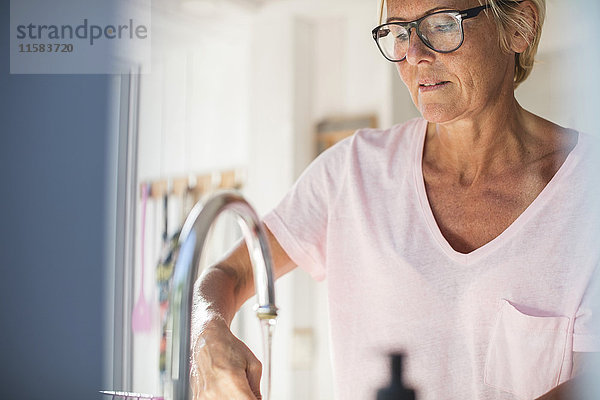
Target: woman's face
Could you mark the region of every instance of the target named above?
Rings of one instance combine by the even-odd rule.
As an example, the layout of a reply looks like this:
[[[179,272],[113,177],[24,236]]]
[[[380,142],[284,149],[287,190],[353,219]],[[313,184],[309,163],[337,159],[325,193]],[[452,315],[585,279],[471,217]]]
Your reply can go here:
[[[508,54],[500,50],[497,29],[491,15],[481,12],[478,17],[463,20],[464,42],[459,49],[451,53],[442,54],[429,49],[413,31],[411,33],[410,46],[405,60],[395,64],[410,93],[413,101],[425,119],[431,122],[441,123],[473,118],[498,104],[506,104],[507,95],[513,97],[514,54]],[[475,0],[388,0],[388,17],[401,19],[403,21],[412,21],[432,12],[443,10],[463,10],[481,5]]]

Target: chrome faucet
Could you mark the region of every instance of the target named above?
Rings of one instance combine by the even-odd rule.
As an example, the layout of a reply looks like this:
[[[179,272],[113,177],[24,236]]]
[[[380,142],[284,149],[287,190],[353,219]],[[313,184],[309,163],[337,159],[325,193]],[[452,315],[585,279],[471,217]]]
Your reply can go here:
[[[252,264],[258,304],[256,310],[257,318],[273,326],[277,313],[275,299],[272,260],[265,233],[256,212],[239,193],[232,191],[222,191],[213,196],[203,204],[196,204],[187,218],[180,235],[180,248],[174,272],[170,301],[169,323],[171,328],[167,335],[167,371],[172,385],[165,388],[165,400],[191,400],[190,387],[191,337],[194,282],[198,279],[202,250],[212,224],[223,211],[230,210],[235,212],[247,246]],[[270,393],[270,376],[268,376],[265,400]],[[267,376],[270,367],[266,364]]]

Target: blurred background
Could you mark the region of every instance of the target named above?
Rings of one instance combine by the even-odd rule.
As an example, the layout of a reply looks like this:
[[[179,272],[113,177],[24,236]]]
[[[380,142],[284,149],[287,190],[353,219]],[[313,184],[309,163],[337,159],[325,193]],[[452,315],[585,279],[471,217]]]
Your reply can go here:
[[[262,216],[274,207],[317,153],[361,126],[387,127],[418,115],[393,65],[381,57],[369,33],[378,22],[376,0],[152,0],[151,62],[138,64],[128,75],[18,75],[9,73],[9,0],[0,0],[1,29],[0,96],[0,180],[3,184],[0,235],[2,262],[0,282],[0,397],[10,399],[100,399],[99,389],[119,389],[151,393],[161,392],[161,284],[168,275],[170,246],[193,202],[219,188],[239,188]],[[596,134],[600,84],[595,75],[600,65],[596,21],[600,19],[600,8],[595,0],[550,1],[536,67],[531,76],[516,92],[522,106],[559,124]],[[280,316],[275,337],[273,399],[333,399],[327,325],[327,300],[323,285],[296,270],[276,283]],[[251,300],[237,317],[232,329],[259,355],[263,354]],[[233,244],[240,233],[227,216],[215,228],[208,262]],[[142,298],[154,313],[147,326],[132,326],[132,314]]]

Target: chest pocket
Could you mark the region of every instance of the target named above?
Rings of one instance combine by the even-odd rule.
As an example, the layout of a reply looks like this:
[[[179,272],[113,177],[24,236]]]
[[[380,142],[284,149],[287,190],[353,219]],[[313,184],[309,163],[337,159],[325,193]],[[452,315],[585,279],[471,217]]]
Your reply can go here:
[[[560,375],[565,357],[569,331],[569,317],[538,317],[525,314],[516,309],[509,301],[503,300],[495,327],[492,334],[487,355],[484,374],[484,381],[488,385],[513,394],[519,399],[528,400],[534,399],[549,391],[559,383]]]

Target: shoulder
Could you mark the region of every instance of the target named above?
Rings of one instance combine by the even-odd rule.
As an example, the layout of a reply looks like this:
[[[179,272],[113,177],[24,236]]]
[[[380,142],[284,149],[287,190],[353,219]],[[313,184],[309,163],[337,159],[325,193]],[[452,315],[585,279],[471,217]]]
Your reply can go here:
[[[568,157],[573,159],[574,164],[576,164],[578,172],[584,172],[588,179],[595,177],[596,180],[600,178],[600,136],[584,132],[572,130],[574,133],[575,139],[575,143]]]
[[[417,118],[385,129],[366,128],[357,130],[354,134],[342,140],[323,152],[312,162],[303,175],[320,175],[324,181],[323,177],[330,179],[334,177],[339,180],[341,176],[348,174],[353,170],[372,171],[376,174],[379,169],[392,166],[401,168],[412,159],[426,130],[427,122],[421,118]]]
[[[580,173],[582,173],[587,187],[598,197],[600,196],[600,136],[583,132],[579,132],[577,145],[573,151],[575,157],[578,162],[578,169]]]
[[[577,137],[577,143],[576,147],[581,147],[586,159],[598,161],[598,155],[600,155],[600,134],[592,134],[585,132],[579,131]]]
[[[424,134],[427,123],[423,118],[416,118],[411,120],[395,125],[385,129],[365,128],[357,130],[354,134],[338,143],[326,151],[325,157],[331,157],[335,158],[343,154],[347,156],[351,154],[355,156],[385,156],[390,154],[404,151],[408,151],[415,145],[415,141]]]
[[[415,118],[408,121],[394,125],[386,129],[379,129],[369,128],[359,129],[355,134],[348,138],[349,140],[354,142],[357,144],[366,144],[379,145],[400,140],[411,140],[415,135],[419,135],[425,127],[427,123],[423,118]]]

